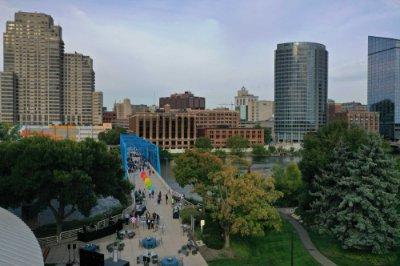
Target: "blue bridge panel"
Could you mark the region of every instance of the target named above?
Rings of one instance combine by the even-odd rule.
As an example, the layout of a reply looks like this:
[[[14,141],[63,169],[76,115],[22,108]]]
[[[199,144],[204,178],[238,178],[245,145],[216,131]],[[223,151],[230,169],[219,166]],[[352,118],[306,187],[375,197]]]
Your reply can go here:
[[[159,174],[161,173],[160,164],[159,150],[158,146],[157,146],[150,142],[134,134],[120,134],[120,148],[121,156],[125,173],[127,173],[127,158],[129,150],[135,150],[139,152],[146,159],[147,159],[154,168]]]

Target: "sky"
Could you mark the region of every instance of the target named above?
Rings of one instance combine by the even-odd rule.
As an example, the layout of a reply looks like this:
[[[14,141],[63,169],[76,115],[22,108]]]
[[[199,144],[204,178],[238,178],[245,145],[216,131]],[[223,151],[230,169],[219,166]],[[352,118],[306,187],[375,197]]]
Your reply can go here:
[[[261,99],[274,100],[274,51],[278,43],[304,41],[318,42],[325,45],[329,53],[328,96],[338,102],[355,101],[366,103],[367,91],[367,35],[400,38],[400,0],[289,0],[285,1],[253,0],[165,0],[161,1],[143,0],[96,0],[90,1],[26,0],[22,1],[0,0],[0,30],[4,33],[6,21],[13,20],[15,12],[22,11],[47,13],[52,16],[56,24],[62,26],[65,51],[82,53],[93,57],[96,76],[96,90],[104,91],[104,105],[110,108],[114,102],[129,97],[134,104],[157,104],[159,97],[188,90],[199,96],[206,97],[206,105],[210,108],[232,103],[237,90],[244,86]],[[4,55],[0,53],[0,62]]]

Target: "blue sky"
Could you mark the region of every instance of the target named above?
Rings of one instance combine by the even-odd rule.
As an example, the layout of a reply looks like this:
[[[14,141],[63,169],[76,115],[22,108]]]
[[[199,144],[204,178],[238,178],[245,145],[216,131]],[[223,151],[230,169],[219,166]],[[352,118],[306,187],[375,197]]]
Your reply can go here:
[[[296,41],[311,41],[325,44],[329,53],[329,97],[338,101],[357,101],[366,102],[367,88],[367,35],[400,38],[400,0],[360,0],[356,1],[298,0],[276,1],[239,0],[221,1],[214,0],[172,1],[103,1],[62,1],[52,0],[30,1],[14,1],[0,0],[0,30],[5,32],[5,22],[12,19],[17,10],[42,12],[52,15],[56,23],[62,26],[66,52],[80,52],[93,57],[96,76],[96,89],[104,92],[105,105],[109,107],[117,100],[128,97],[135,103],[151,104],[158,101],[158,97],[168,95],[173,92],[189,90],[198,95],[207,97],[207,106],[212,107],[232,102],[237,89],[244,86],[263,99],[273,99],[274,51],[277,43]]]

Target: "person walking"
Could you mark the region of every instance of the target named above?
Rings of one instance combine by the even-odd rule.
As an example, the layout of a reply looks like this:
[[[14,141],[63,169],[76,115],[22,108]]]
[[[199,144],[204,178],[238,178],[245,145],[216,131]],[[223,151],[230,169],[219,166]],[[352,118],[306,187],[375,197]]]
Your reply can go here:
[[[168,194],[166,192],[165,197],[165,203],[168,204]]]

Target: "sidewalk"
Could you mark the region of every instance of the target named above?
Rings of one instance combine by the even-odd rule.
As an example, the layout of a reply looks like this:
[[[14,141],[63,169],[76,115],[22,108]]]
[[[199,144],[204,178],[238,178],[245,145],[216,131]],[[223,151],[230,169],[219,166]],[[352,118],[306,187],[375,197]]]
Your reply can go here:
[[[336,264],[334,263],[326,257],[321,253],[318,250],[312,242],[308,234],[308,233],[302,225],[295,219],[291,216],[291,212],[293,210],[290,208],[279,208],[278,210],[282,215],[283,218],[290,222],[298,234],[302,243],[304,247],[314,259],[322,265],[325,266],[336,266]]]

